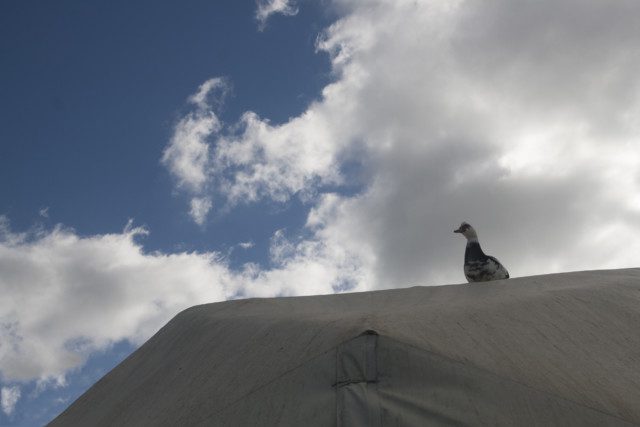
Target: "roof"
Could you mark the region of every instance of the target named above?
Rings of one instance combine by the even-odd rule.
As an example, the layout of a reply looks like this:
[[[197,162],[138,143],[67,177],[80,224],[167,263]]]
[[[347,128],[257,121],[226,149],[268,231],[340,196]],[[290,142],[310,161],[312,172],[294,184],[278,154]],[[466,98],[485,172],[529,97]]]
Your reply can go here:
[[[335,426],[514,425],[558,425],[567,426],[640,425],[640,268],[534,276],[478,284],[423,287],[320,296],[238,300],[191,307],[178,315],[132,355],[106,375],[50,424],[54,426],[79,425],[100,425]]]

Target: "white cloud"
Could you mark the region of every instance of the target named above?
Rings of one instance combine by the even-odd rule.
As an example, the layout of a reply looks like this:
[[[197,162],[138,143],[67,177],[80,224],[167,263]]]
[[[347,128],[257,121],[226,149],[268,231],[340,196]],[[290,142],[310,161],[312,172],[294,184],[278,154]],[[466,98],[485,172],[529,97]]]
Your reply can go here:
[[[349,99],[338,94],[323,103],[315,103],[302,115],[289,121],[285,125],[275,126],[251,112],[245,113],[237,124],[228,127],[228,133],[221,132],[223,127],[209,103],[202,101],[212,86],[210,82],[214,81],[224,85],[224,80],[214,78],[204,83],[196,94],[189,97],[190,102],[198,106],[197,111],[189,113],[179,121],[163,157],[163,161],[178,181],[178,186],[191,194],[202,195],[215,188],[223,195],[228,205],[252,202],[265,198],[284,202],[293,194],[303,194],[318,185],[341,183],[337,155],[349,146],[349,139],[345,132],[349,125],[338,125],[346,109],[350,108]],[[330,94],[330,87],[324,90]]]
[[[487,250],[502,258],[516,276],[570,269],[584,269],[634,265],[638,261],[632,257],[640,236],[638,202],[640,160],[638,119],[630,119],[640,106],[640,80],[633,72],[640,64],[640,57],[632,54],[640,37],[638,22],[639,3],[627,2],[612,4],[573,1],[516,3],[501,1],[488,5],[469,2],[414,2],[380,1],[373,6],[343,0],[352,12],[328,29],[319,46],[331,54],[340,79],[334,86],[336,93],[349,93],[356,106],[347,116],[356,141],[363,141],[366,191],[355,197],[341,197],[331,203],[333,216],[325,220],[324,238],[369,260],[378,287],[403,286],[413,283],[444,283],[462,280],[460,262],[464,245],[451,234],[451,227],[466,219],[476,224]]]
[[[206,219],[207,214],[208,214],[212,207],[212,202],[210,198],[206,197],[196,197],[191,200],[191,205],[190,214],[192,218],[197,224],[202,226]]]
[[[225,289],[230,278],[224,264],[217,261],[215,253],[193,254],[145,254],[134,239],[145,232],[139,228],[130,228],[119,234],[79,237],[73,231],[58,227],[48,232],[43,232],[36,236],[16,236],[9,233],[0,242],[0,289],[4,296],[0,302],[0,371],[2,380],[53,379],[82,364],[89,352],[126,338],[138,343],[145,339],[181,308],[198,303],[225,299]]]
[[[246,242],[242,242],[238,244],[239,247],[246,250],[247,249],[249,249],[255,246],[255,244],[253,241],[250,241]]]
[[[326,144],[327,141],[335,141],[336,136],[330,134],[340,129],[332,129],[329,123],[325,123],[326,118],[324,113],[310,109],[303,115],[290,121],[285,125],[273,126],[252,113],[245,114],[242,118],[240,124],[242,130],[236,135],[222,135],[216,140],[211,172],[219,188],[231,204],[255,201],[264,198],[285,202],[292,194],[303,192],[320,184],[336,184],[341,181],[336,156],[340,148],[339,144]]]
[[[176,179],[179,187],[198,194],[203,190],[206,183],[209,164],[209,146],[207,139],[211,134],[220,130],[221,124],[217,116],[212,110],[219,99],[208,100],[214,93],[221,99],[229,88],[223,78],[212,78],[201,85],[196,93],[189,98],[189,102],[195,106],[195,110],[188,113],[176,124],[174,132],[170,142],[163,153],[162,161]]]
[[[264,270],[250,264],[240,271],[231,271],[225,260],[218,253],[146,253],[137,241],[147,231],[130,224],[120,233],[83,237],[61,226],[35,234],[18,234],[11,231],[5,218],[0,217],[3,226],[0,235],[0,290],[3,296],[0,300],[0,380],[4,382],[37,380],[39,389],[64,385],[66,372],[83,365],[89,354],[124,339],[139,345],[181,310],[193,305],[224,300],[240,296],[259,296],[298,295],[310,293],[330,293],[343,277],[352,274],[347,264],[338,262],[322,245],[305,241],[300,244],[294,257],[280,262],[272,270]],[[308,278],[308,271],[319,272]]]
[[[178,121],[175,127],[173,135],[162,156],[162,162],[169,170],[176,180],[178,188],[182,189],[195,196],[191,200],[190,216],[199,225],[204,224],[207,215],[212,206],[211,198],[203,195],[210,177],[211,160],[208,138],[220,130],[222,125],[214,110],[223,100],[229,90],[229,86],[225,79],[217,77],[207,80],[199,87],[197,92],[189,97],[188,101],[194,108]]]
[[[11,416],[13,414],[15,407],[21,396],[21,391],[19,386],[13,386],[9,387],[2,387],[0,391],[0,401],[2,410],[7,416]]]
[[[279,13],[288,16],[292,16],[298,14],[298,9],[295,0],[257,0],[256,18],[259,24],[260,30],[263,30],[269,17],[274,14]]]
[[[219,105],[224,99],[230,89],[228,82],[223,78],[218,77],[209,79],[200,85],[197,92],[188,98],[188,102],[196,106],[198,110],[209,110],[213,106]]]
[[[450,231],[464,219],[475,224],[486,250],[502,259],[514,275],[634,265],[640,237],[640,153],[637,142],[640,132],[640,81],[635,70],[640,69],[640,57],[635,54],[640,38],[640,3],[631,0],[612,3],[573,0],[515,3],[503,0],[481,5],[470,1],[374,1],[334,0],[333,5],[345,14],[319,37],[318,50],[330,54],[336,81],[324,88],[321,99],[285,123],[276,126],[248,111],[230,133],[213,132],[210,140],[209,189],[231,205],[266,199],[284,201],[296,194],[312,206],[307,228],[313,231],[311,242],[356,260],[371,287],[402,286],[415,283],[434,284],[464,280],[460,266],[464,243]],[[327,185],[338,186],[345,184],[361,185],[358,195],[319,195]],[[298,242],[294,250],[309,249]]]

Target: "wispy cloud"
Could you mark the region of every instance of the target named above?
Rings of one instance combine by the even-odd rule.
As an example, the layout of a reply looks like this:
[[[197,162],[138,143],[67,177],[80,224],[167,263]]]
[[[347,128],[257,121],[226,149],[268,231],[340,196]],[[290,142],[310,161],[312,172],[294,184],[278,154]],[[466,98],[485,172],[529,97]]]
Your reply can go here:
[[[13,414],[15,407],[21,396],[21,390],[19,386],[13,386],[9,387],[2,387],[0,391],[0,403],[3,411],[7,416],[11,416]]]
[[[298,8],[295,0],[257,0],[256,19],[258,21],[259,29],[264,30],[269,17],[274,14],[282,14],[288,16],[292,16],[298,14]]]
[[[199,87],[197,92],[188,98],[189,104],[195,108],[179,120],[175,127],[173,135],[162,156],[162,162],[169,170],[176,180],[178,188],[182,189],[192,196],[190,214],[194,221],[200,225],[204,223],[212,203],[210,197],[200,197],[208,184],[211,165],[209,137],[220,130],[222,125],[214,110],[223,100],[229,89],[228,83],[222,78],[213,78],[206,81]]]
[[[206,183],[209,163],[209,145],[206,139],[212,134],[220,130],[221,124],[213,109],[213,104],[207,99],[216,89],[225,94],[228,87],[223,78],[214,78],[204,82],[195,94],[189,97],[188,101],[196,108],[182,117],[175,127],[174,133],[162,156],[162,161],[168,168],[177,181],[179,187],[197,193],[201,191]]]
[[[190,214],[192,218],[197,224],[202,226],[204,223],[208,214],[212,207],[212,200],[207,197],[196,197],[191,199],[191,205]]]

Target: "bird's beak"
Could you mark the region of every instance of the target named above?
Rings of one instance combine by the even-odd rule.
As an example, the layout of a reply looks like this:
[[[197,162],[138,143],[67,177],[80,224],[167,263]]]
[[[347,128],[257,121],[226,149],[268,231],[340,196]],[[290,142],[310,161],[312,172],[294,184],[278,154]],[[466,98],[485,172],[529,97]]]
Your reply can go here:
[[[457,228],[459,229],[454,230],[454,233],[462,233],[462,232],[461,228]]]

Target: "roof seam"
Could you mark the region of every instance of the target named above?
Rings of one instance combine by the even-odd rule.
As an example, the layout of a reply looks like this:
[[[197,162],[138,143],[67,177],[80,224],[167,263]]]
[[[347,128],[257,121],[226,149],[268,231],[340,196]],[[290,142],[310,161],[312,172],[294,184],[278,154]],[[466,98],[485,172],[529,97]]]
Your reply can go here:
[[[268,381],[254,388],[227,405],[204,417],[205,421],[225,410],[233,406],[248,396],[255,393],[294,371],[308,364],[314,360],[336,349],[340,346],[361,335],[357,334],[348,339],[344,340],[321,352],[313,356],[301,363],[285,371]]]

